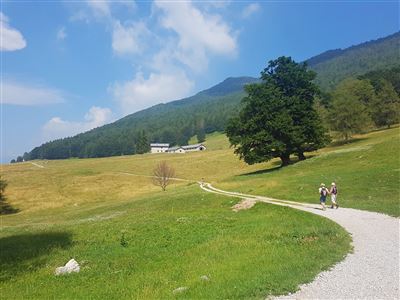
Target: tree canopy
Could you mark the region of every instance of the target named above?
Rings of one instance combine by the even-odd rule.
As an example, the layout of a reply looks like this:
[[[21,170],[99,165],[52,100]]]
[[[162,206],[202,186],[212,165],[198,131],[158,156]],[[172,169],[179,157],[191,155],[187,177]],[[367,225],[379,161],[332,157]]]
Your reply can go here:
[[[316,150],[324,146],[330,140],[314,107],[314,100],[320,89],[312,82],[316,75],[313,71],[308,70],[306,64],[297,63],[289,57],[281,57],[277,59],[269,62],[268,66],[261,72],[262,83],[251,84],[246,86],[247,97],[242,100],[242,108],[238,115],[230,120],[226,130],[230,142],[235,148],[235,153],[248,164],[252,164],[270,160],[275,157],[280,157],[283,166],[290,163],[290,155],[295,154],[301,159],[305,159],[304,152]]]

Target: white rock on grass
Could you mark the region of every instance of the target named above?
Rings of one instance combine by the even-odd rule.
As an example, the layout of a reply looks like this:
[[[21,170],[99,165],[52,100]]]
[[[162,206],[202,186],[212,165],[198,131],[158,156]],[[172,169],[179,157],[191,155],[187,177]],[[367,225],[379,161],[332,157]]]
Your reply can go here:
[[[188,287],[178,287],[180,288],[175,288],[177,289],[173,290],[173,294],[177,294],[185,292],[187,289],[188,291]]]
[[[203,281],[209,281],[210,279],[207,275],[203,275],[199,278]]]
[[[80,271],[80,267],[76,260],[72,259],[70,260],[69,260],[65,266],[56,268],[55,273],[56,276],[67,274],[69,274],[73,272],[77,272],[76,273]]]

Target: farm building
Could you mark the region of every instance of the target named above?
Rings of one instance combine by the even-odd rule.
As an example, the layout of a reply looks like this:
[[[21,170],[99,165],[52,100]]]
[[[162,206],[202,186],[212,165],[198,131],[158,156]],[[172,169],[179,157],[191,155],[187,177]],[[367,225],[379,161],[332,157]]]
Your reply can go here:
[[[195,151],[201,151],[206,150],[206,147],[202,144],[198,144],[182,146],[169,147],[169,144],[156,143],[152,143],[151,145],[150,143],[151,149],[151,153],[162,153],[166,152],[171,153],[183,153]]]
[[[151,149],[151,153],[160,153],[167,152],[167,151],[169,148],[169,144],[167,143],[151,143],[150,145]]]
[[[174,147],[172,147],[167,150],[166,152],[171,153],[183,153],[187,152],[182,148],[184,147],[178,146]]]
[[[192,145],[182,146],[182,148],[186,151],[201,151],[206,150],[206,148],[203,144],[199,143],[201,144],[196,144]]]

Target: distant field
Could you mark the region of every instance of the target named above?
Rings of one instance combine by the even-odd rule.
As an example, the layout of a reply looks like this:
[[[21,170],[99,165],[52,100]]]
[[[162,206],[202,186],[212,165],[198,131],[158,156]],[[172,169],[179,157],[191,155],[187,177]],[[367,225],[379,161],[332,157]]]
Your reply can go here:
[[[180,154],[151,154],[95,159],[47,161],[34,161],[45,168],[39,168],[29,162],[2,166],[2,174],[9,183],[7,194],[10,203],[21,210],[19,214],[1,216],[0,245],[0,296],[5,299],[26,298],[151,298],[155,299],[176,297],[171,292],[176,288],[183,286],[190,288],[180,296],[187,298],[262,298],[269,294],[277,294],[294,291],[299,283],[310,281],[317,273],[342,259],[350,248],[350,238],[343,229],[327,219],[286,208],[260,204],[248,211],[232,212],[230,208],[237,200],[204,192],[191,182],[176,182],[164,192],[151,184],[150,178],[136,175],[150,175],[157,162],[166,160],[175,167],[177,177],[196,181],[202,178],[224,189],[299,201],[318,202],[316,190],[322,181],[328,184],[335,179],[340,189],[340,202],[342,206],[371,210],[399,216],[399,128],[362,135],[352,143],[325,148],[307,160],[279,170],[279,160],[251,166],[238,160],[224,135],[216,134],[207,137],[207,150],[203,152]],[[60,278],[52,276],[54,269],[73,257],[83,264],[82,273]],[[211,281],[203,282],[199,279],[203,275],[208,275]],[[127,244],[126,248],[121,245],[122,234]]]

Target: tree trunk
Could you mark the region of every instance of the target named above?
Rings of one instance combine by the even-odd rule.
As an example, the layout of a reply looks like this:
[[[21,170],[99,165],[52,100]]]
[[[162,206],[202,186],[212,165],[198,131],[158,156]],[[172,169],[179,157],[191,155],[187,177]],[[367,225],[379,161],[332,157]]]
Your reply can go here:
[[[283,166],[281,167],[285,166],[289,165],[291,161],[290,160],[290,156],[287,154],[282,154],[280,157],[280,158],[282,162],[281,166]]]
[[[299,160],[301,161],[306,159],[306,158],[303,152],[299,152],[297,155]]]

